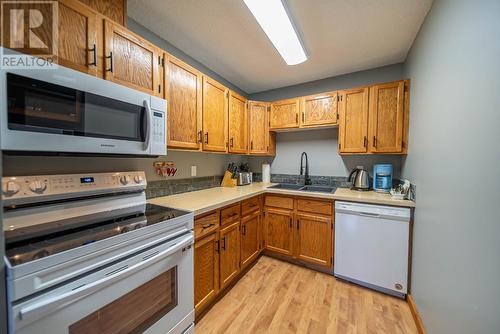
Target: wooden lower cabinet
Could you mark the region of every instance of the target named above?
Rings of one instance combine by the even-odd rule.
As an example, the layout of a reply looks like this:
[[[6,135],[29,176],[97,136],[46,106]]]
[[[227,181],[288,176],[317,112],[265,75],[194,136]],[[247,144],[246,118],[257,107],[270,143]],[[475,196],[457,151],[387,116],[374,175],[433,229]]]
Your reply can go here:
[[[265,249],[282,254],[292,256],[293,246],[292,248],[293,240],[293,211],[267,207],[265,210]]]
[[[297,230],[295,246],[296,244],[296,257],[300,260],[325,267],[331,267],[332,263],[333,224],[331,217],[305,213],[298,213],[296,222]]]
[[[196,315],[215,298],[219,290],[219,246],[218,232],[213,233],[195,241],[194,254],[194,300]]]
[[[267,195],[265,201],[265,250],[290,258],[328,269],[332,268],[333,260],[333,205],[330,201],[318,200],[307,198],[296,198],[287,196]]]
[[[221,289],[228,285],[237,275],[240,271],[240,254],[241,250],[240,237],[240,220],[220,230],[220,285]]]
[[[245,267],[258,257],[260,248],[259,245],[260,238],[259,237],[259,230],[260,218],[261,214],[259,210],[247,216],[242,218],[241,223],[241,267]]]

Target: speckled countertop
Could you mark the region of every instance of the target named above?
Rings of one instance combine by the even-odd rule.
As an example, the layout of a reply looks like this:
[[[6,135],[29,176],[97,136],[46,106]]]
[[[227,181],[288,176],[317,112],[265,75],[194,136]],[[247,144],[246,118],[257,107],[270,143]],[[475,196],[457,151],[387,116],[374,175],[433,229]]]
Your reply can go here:
[[[415,207],[415,202],[407,200],[394,200],[390,198],[390,195],[373,192],[374,191],[362,192],[356,191],[345,188],[338,188],[333,194],[280,189],[269,189],[272,183],[257,182],[250,185],[234,187],[218,187],[155,198],[148,200],[149,203],[190,211],[197,215],[211,211],[263,193],[271,193],[309,197],[326,199],[350,201],[366,203],[408,207]]]

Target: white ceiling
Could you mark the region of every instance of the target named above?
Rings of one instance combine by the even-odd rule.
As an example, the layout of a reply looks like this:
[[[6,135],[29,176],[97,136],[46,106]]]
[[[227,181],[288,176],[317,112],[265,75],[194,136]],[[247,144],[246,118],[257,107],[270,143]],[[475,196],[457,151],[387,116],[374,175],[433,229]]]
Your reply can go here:
[[[425,17],[432,4],[432,0],[283,0],[289,11],[309,56],[307,61],[299,65],[287,66],[245,5],[242,0],[128,0],[128,15],[133,19],[248,93],[253,93],[400,62],[404,60]]]

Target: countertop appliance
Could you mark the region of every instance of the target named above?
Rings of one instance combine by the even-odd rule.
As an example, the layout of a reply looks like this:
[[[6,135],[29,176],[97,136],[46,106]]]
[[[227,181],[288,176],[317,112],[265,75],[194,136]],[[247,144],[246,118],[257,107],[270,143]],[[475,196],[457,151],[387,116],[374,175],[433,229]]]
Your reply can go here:
[[[335,243],[334,276],[398,297],[404,298],[408,290],[408,269],[410,218],[410,209],[406,208],[382,206],[336,201],[335,206]]]
[[[115,332],[172,333],[194,333],[193,258],[193,214],[187,212],[146,203],[145,194],[146,182],[144,172],[102,173],[9,177],[2,178],[8,299],[9,333],[26,333],[55,334],[73,332],[100,332],[111,323]]]
[[[252,173],[250,172],[238,172],[237,175],[237,185],[240,186],[244,185],[248,185],[252,183]]]
[[[167,102],[160,98],[102,79],[61,66],[55,69],[32,69],[28,71],[23,69],[0,69],[0,102],[1,149],[7,151],[50,152],[54,153],[157,156],[166,154],[166,114]]]
[[[393,172],[393,168],[392,164],[374,164],[373,169],[373,189],[374,191],[387,193],[391,190],[392,186]]]
[[[351,189],[355,190],[366,191],[370,190],[370,185],[369,174],[367,170],[365,170],[362,166],[358,166],[352,170],[348,178],[348,182],[352,182],[352,186]]]

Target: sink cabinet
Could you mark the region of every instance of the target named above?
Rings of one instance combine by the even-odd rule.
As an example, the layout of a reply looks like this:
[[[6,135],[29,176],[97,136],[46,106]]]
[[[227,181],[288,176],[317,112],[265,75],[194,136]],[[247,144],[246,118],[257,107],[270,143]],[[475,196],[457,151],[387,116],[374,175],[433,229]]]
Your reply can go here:
[[[330,271],[333,264],[333,204],[331,200],[320,200],[304,197],[282,196],[274,194],[268,194],[265,200],[265,251],[271,255],[275,254],[282,258],[307,264]]]

